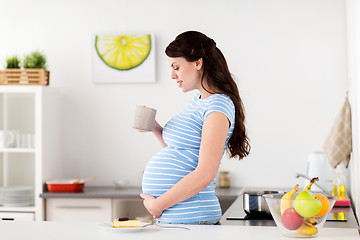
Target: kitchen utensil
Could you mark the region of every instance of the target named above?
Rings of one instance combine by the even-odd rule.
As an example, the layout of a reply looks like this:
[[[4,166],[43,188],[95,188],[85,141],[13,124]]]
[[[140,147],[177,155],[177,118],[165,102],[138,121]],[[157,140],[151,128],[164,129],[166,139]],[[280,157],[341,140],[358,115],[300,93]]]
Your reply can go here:
[[[75,179],[71,181],[72,184],[79,183],[84,183],[95,179],[95,177],[88,177],[90,178],[80,179]]]
[[[336,200],[336,197],[328,197],[329,203],[328,211],[320,217],[316,217],[316,216],[304,218],[299,215],[293,207],[288,209],[294,209],[294,211],[285,211],[282,216],[280,205],[282,200],[283,194],[265,194],[263,196],[269,208],[271,214],[277,226],[281,230],[282,234],[288,237],[314,237],[318,235],[322,231],[326,231],[322,228],[326,220],[328,215],[331,211]],[[298,194],[297,192],[292,199],[283,199],[285,201],[292,201],[292,205],[294,206],[295,201],[302,201],[303,210],[307,207],[311,208],[312,201],[319,201],[314,199],[295,199]],[[308,223],[312,222],[313,227],[309,231],[309,227],[304,226],[304,221]],[[296,223],[298,219],[299,218],[300,224]]]
[[[179,225],[174,226],[169,224],[170,225],[162,225],[154,223],[144,224],[143,223],[141,224],[142,226],[138,228],[113,228],[111,223],[102,223],[98,226],[106,230],[109,230],[117,232],[128,232],[126,231],[133,232],[140,231],[145,228],[151,226],[160,227],[158,228],[175,229],[179,229],[190,230],[190,228],[182,226],[177,226]]]
[[[16,207],[34,205],[34,191],[33,187],[2,187],[4,188],[0,188],[0,205],[6,206],[9,207]]]
[[[21,148],[33,148],[34,146],[34,134],[24,133],[17,133],[16,140],[16,147]]]
[[[55,180],[46,182],[48,189],[49,192],[79,192],[83,190],[85,182],[74,182],[74,179],[67,180],[65,179],[63,180]]]
[[[4,148],[15,147],[16,141],[16,131],[6,130],[0,130],[0,148]]]
[[[262,196],[265,194],[270,194],[281,193],[278,191],[250,191],[248,192],[244,192],[243,195],[243,208],[246,214],[250,216],[251,218],[255,218],[262,219],[262,218],[266,219],[272,216],[267,205],[264,198]]]
[[[156,223],[148,223],[150,224],[143,225],[142,228],[144,228],[150,226],[155,226],[161,228],[177,229],[181,229],[190,230],[190,228],[182,226],[178,226],[160,225]]]
[[[114,180],[113,182],[116,187],[116,188],[121,189],[126,188],[129,182],[130,181],[124,180]]]
[[[49,192],[78,192],[82,191],[84,187],[84,183],[73,183],[75,184],[69,183],[65,184],[53,183],[51,184],[47,183],[47,185]]]

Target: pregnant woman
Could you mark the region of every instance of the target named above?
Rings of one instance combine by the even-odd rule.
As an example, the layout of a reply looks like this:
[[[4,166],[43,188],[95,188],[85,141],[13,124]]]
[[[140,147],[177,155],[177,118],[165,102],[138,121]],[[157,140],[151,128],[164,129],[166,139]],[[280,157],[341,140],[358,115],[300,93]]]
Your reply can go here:
[[[141,196],[145,207],[159,223],[194,224],[215,224],[221,219],[221,211],[218,199],[215,193],[215,180],[222,157],[227,148],[231,157],[245,158],[249,153],[250,147],[244,126],[244,110],[237,86],[229,71],[225,58],[212,39],[199,32],[189,31],[181,34],[167,46],[166,51],[171,69],[171,78],[175,80],[183,92],[197,90],[192,99],[185,110],[167,122],[163,129],[155,120],[152,131],[164,148],[149,161],[144,171]]]

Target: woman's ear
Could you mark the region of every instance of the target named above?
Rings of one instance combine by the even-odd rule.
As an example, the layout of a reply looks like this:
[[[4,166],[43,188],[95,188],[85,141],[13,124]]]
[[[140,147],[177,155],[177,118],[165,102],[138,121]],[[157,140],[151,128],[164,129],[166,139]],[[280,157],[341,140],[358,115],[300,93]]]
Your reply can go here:
[[[203,60],[204,59],[200,58],[199,59],[195,61],[197,71],[198,70],[200,70],[202,68],[203,64]]]

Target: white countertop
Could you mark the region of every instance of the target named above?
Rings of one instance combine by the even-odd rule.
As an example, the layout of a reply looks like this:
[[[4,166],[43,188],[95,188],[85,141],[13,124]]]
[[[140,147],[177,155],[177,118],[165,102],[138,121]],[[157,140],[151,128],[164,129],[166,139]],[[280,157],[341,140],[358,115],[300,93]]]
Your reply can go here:
[[[26,239],[47,240],[49,239],[54,240],[83,240],[101,240],[124,239],[129,240],[133,239],[139,240],[180,239],[184,240],[195,239],[205,239],[210,240],[231,239],[235,238],[242,239],[291,239],[281,235],[280,231],[275,227],[246,226],[216,225],[208,226],[210,225],[185,225],[191,230],[179,229],[168,229],[152,226],[134,231],[123,231],[120,229],[115,230],[110,228],[107,230],[98,226],[101,223],[71,222],[0,222],[0,232],[3,239],[10,240],[22,240]],[[348,229],[338,228],[323,228],[316,239],[324,239],[328,240],[335,239],[343,240],[352,239],[359,239],[359,234],[357,229],[353,228]]]

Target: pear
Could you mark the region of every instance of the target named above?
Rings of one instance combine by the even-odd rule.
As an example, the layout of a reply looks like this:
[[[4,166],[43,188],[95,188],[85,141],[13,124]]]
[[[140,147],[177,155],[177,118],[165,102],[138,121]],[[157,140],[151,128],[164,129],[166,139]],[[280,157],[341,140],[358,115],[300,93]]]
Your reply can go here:
[[[317,199],[316,199],[315,195],[311,192],[311,187],[315,181],[319,181],[319,178],[316,177],[312,179],[311,180],[309,184],[302,192],[297,195],[294,201],[294,207],[296,211],[299,215],[303,217],[308,218],[312,217],[319,213],[322,207],[321,201]]]

